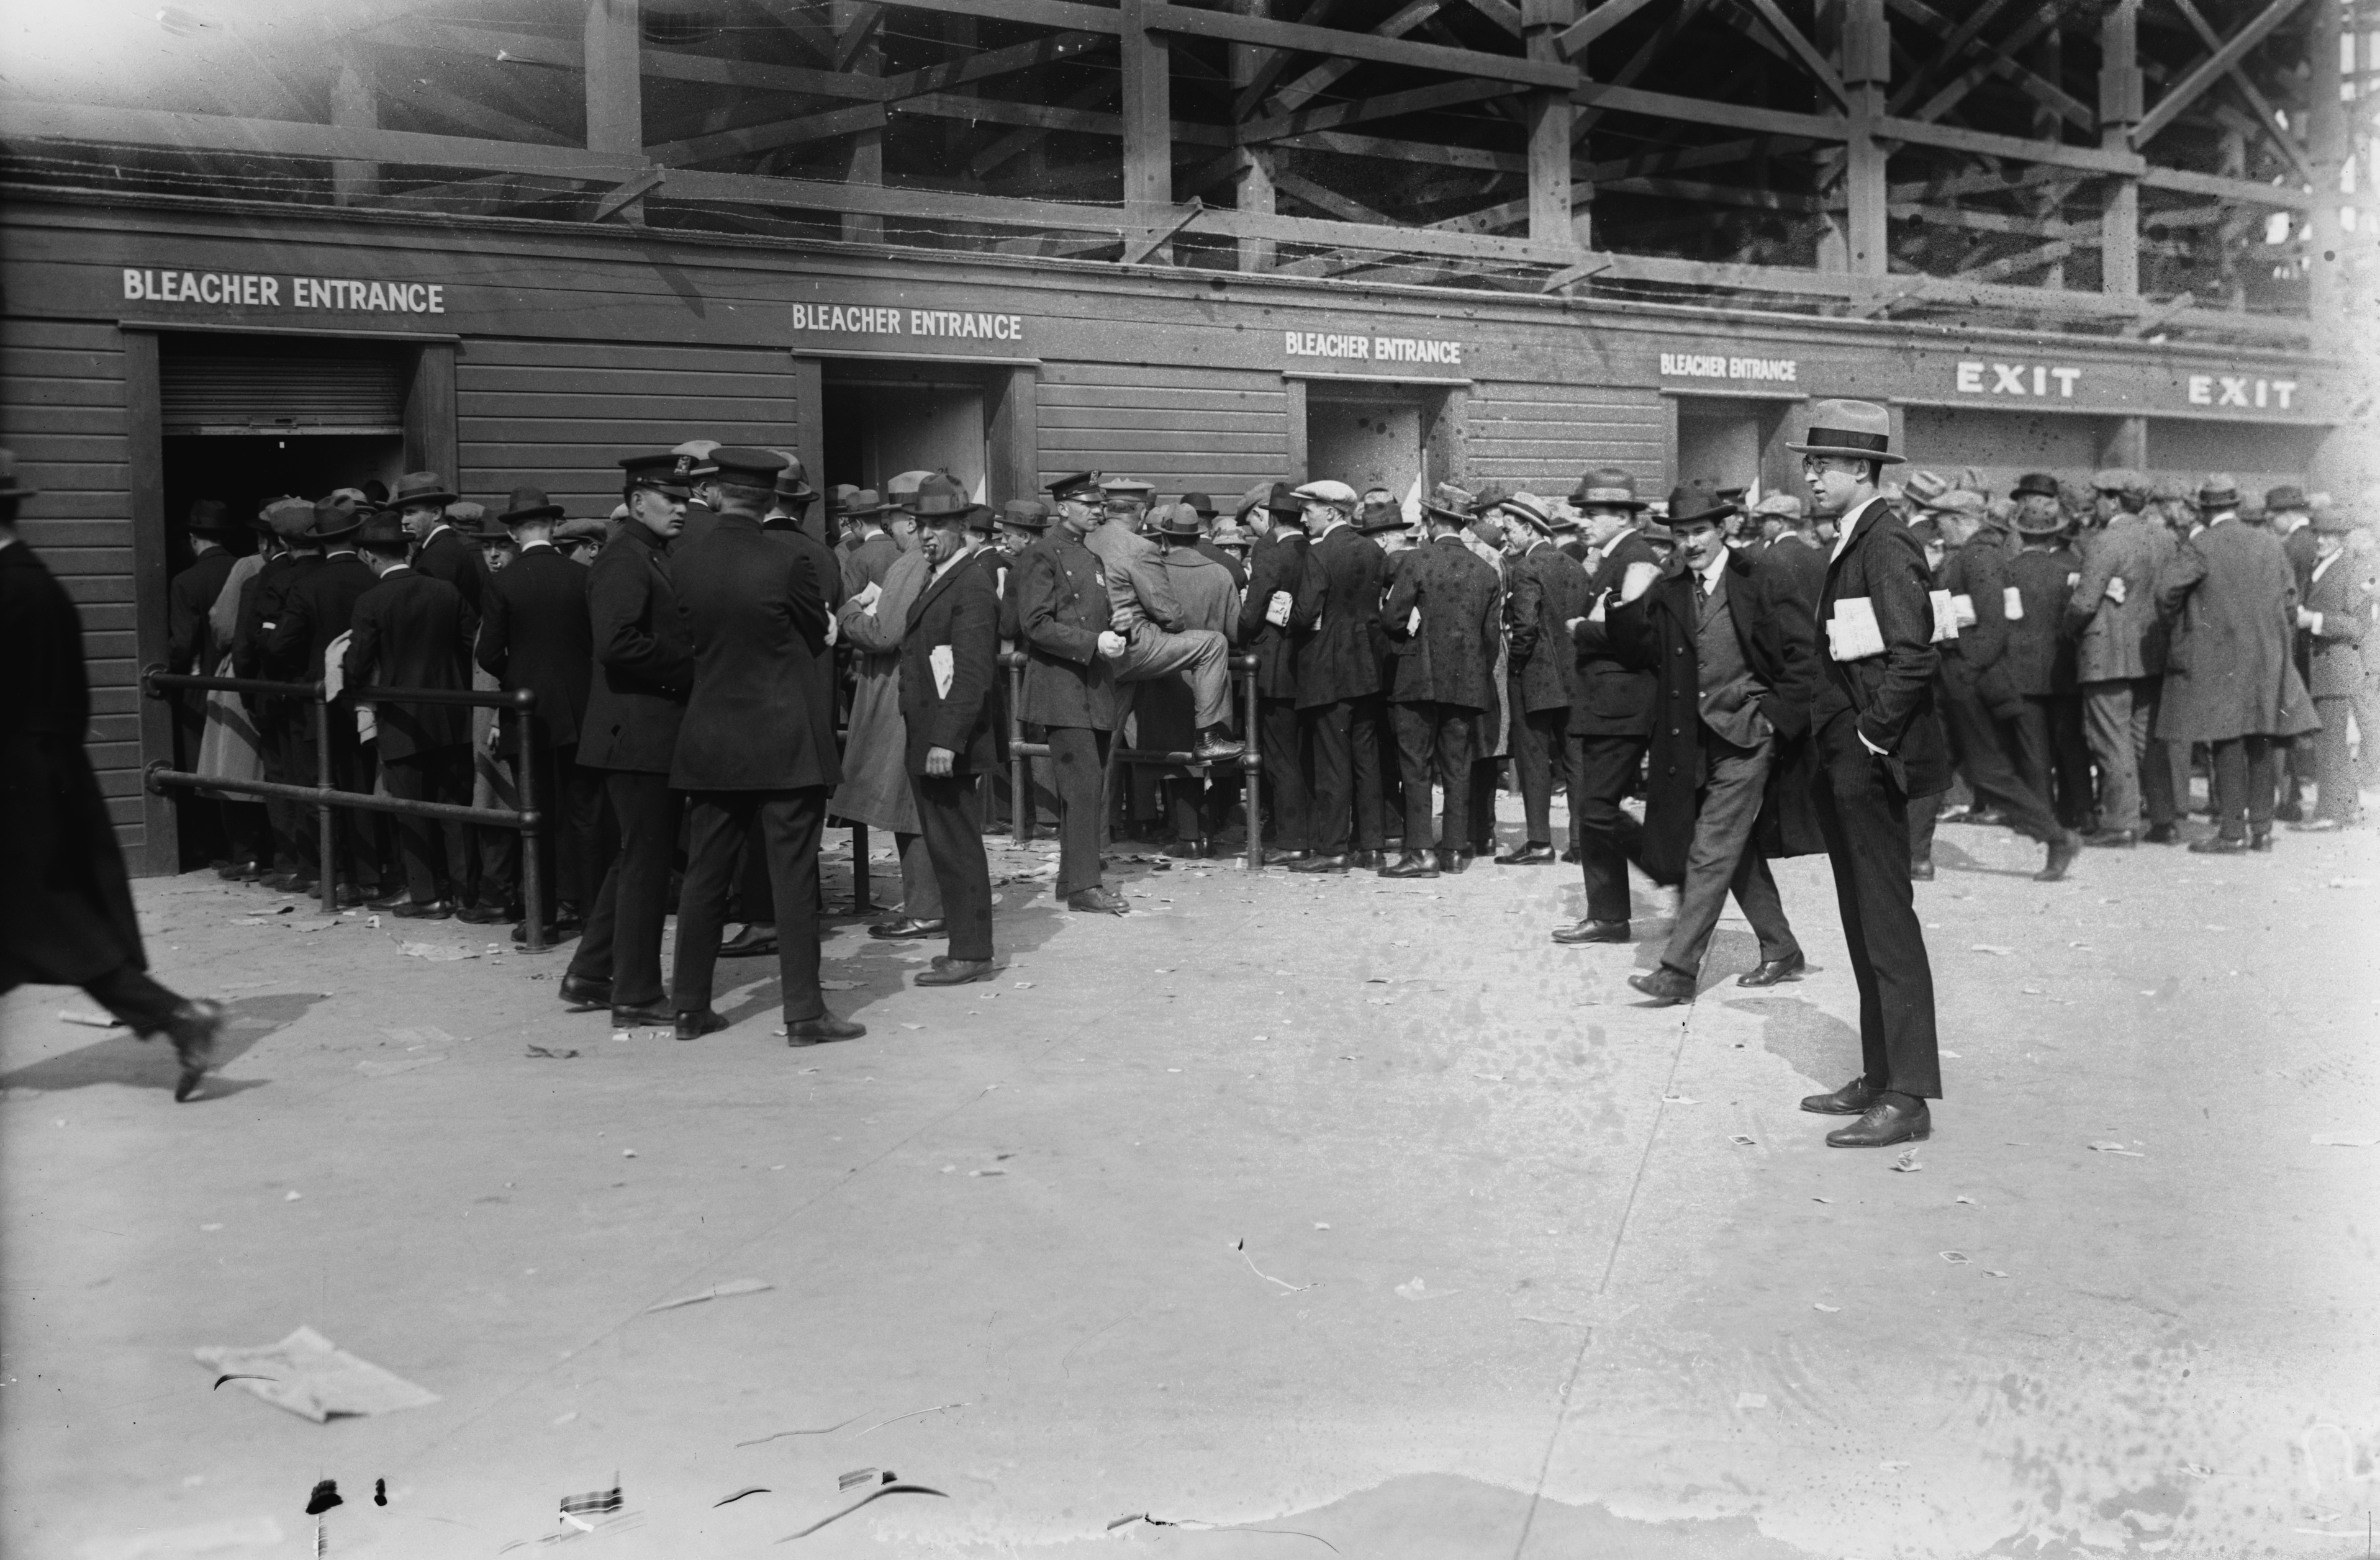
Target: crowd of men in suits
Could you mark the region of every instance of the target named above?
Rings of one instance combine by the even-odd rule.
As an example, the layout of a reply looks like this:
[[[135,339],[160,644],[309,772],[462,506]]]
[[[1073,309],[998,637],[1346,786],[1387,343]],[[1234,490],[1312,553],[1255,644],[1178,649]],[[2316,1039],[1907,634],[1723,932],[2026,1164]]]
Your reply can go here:
[[[1432,878],[1473,866],[1579,865],[1585,914],[1551,933],[1563,945],[1632,943],[1630,867],[1679,890],[1658,965],[1630,979],[1655,1004],[1690,1000],[1729,894],[1760,945],[1747,987],[1795,979],[1806,963],[1768,863],[1827,852],[1862,994],[1863,1076],[1808,1108],[1862,1118],[1829,1140],[1855,1145],[1923,1136],[1940,1087],[1929,973],[1909,885],[1929,877],[1941,796],[1962,778],[1968,821],[2004,823],[2046,845],[2041,881],[2064,879],[2085,847],[2177,842],[2202,752],[2216,828],[2193,852],[2265,851],[2301,768],[2315,780],[2314,830],[2353,820],[2360,778],[2348,734],[2380,720],[2371,538],[2340,507],[2278,488],[2257,509],[2221,477],[2189,490],[2112,470],[2075,487],[2028,475],[2005,498],[1921,470],[1899,484],[1883,408],[1822,402],[1801,453],[1805,497],[1682,484],[1655,504],[1622,469],[1590,470],[1563,498],[1441,483],[1415,506],[1331,480],[1258,483],[1226,514],[1201,493],[1160,505],[1148,483],[1078,471],[996,511],[943,471],[817,493],[795,457],[701,441],[622,461],[623,500],[607,521],[577,520],[528,487],[491,517],[430,474],[261,507],[255,553],[219,546],[237,524],[203,502],[190,518],[201,556],[172,584],[173,668],[326,685],[332,784],[446,804],[509,805],[528,767],[552,937],[577,937],[562,999],[693,1039],[722,1025],[710,1004],[718,959],[776,954],[792,1044],[863,1034],[825,1009],[818,973],[820,831],[832,820],[890,831],[901,863],[902,906],[873,936],[946,941],[920,985],[982,980],[996,969],[983,829],[1002,797],[1011,721],[1045,752],[1007,808],[1055,814],[1059,897],[1075,912],[1125,913],[1102,875],[1102,841],[1143,822],[1185,858],[1220,853],[1232,821],[1266,828],[1265,862],[1298,874]],[[516,829],[337,809],[337,898],[404,919],[524,920]],[[185,709],[199,772],[311,784],[323,759],[305,700],[218,690]],[[225,877],[318,888],[311,808],[212,797]],[[535,694],[501,716],[403,695],[476,688]],[[1497,851],[1497,797],[1518,792],[1521,835]],[[1253,708],[1233,711],[1233,653],[1253,657]],[[1013,711],[1002,649],[1024,662]],[[680,921],[665,980],[663,921]]]

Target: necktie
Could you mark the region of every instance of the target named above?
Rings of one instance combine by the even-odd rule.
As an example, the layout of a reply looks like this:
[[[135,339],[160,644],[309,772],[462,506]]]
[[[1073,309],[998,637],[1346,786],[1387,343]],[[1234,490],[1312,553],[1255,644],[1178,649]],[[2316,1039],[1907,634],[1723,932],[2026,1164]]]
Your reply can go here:
[[[1709,587],[1706,576],[1697,570],[1694,575],[1696,602],[1698,609],[1706,607],[1709,595]]]

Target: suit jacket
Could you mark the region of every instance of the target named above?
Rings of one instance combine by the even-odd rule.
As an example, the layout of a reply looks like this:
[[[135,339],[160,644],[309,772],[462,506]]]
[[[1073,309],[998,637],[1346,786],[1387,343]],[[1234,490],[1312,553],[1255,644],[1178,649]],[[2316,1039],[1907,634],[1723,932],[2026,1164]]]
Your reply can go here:
[[[485,586],[492,576],[480,550],[449,526],[441,526],[418,550],[412,564],[417,573],[451,583],[477,612],[480,611]]]
[[[1645,736],[1651,732],[1654,683],[1650,674],[1627,663],[1611,650],[1605,624],[1583,620],[1573,633],[1573,699],[1568,730],[1572,734],[1597,736]],[[1640,533],[1631,532],[1617,538],[1589,577],[1585,610],[1575,615],[1585,619],[1599,599],[1608,611],[1617,599],[1628,566],[1637,562],[1658,565],[1659,558]]]
[[[2341,553],[2324,566],[2318,559],[2319,577],[2312,578],[2304,604],[2307,610],[2320,615],[2316,625],[2303,632],[2309,643],[2309,693],[2316,699],[2361,695],[2367,683],[2362,648],[2380,629],[2374,625],[2375,591],[2373,561]]]
[[[300,681],[306,660],[299,646],[275,653],[268,642],[282,615],[287,594],[325,562],[320,554],[285,554],[267,561],[253,583],[254,588],[245,603],[234,648],[235,669],[238,676],[282,681]]]
[[[840,551],[838,559],[843,598],[846,599],[856,595],[871,583],[880,585],[885,574],[901,555],[899,544],[887,533],[880,531],[869,536],[857,546]]]
[[[827,591],[827,604],[830,615],[839,611],[848,598],[842,576],[842,554],[829,545],[823,535],[823,521],[816,518],[796,522],[790,516],[777,516],[763,520],[761,527],[765,534],[783,539],[811,556],[812,565],[819,570]]]
[[[403,567],[382,576],[356,600],[350,639],[344,664],[346,683],[352,695],[376,705],[378,750],[382,760],[400,760],[470,741],[473,711],[469,707],[395,702],[378,698],[367,687],[470,690],[470,649],[478,626],[477,613],[460,592],[445,581]]]
[[[304,572],[283,594],[280,615],[265,636],[266,655],[277,664],[303,668],[294,674],[302,680],[320,680],[324,674],[327,646],[350,629],[356,603],[378,583],[370,567],[351,551],[324,556],[318,567]]]
[[[1813,792],[1815,747],[1807,739],[1820,651],[1812,606],[1791,565],[1746,550],[1730,551],[1718,609],[1728,612],[1746,667],[1759,687],[1755,699],[1776,745],[1754,841],[1767,857],[1814,854],[1826,850]],[[1661,882],[1682,878],[1698,813],[1697,783],[1706,772],[1698,647],[1699,611],[1693,574],[1679,558],[1643,597],[1608,609],[1607,638],[1619,659],[1653,675],[1656,686],[1643,855],[1645,869]]]
[[[2307,594],[2311,587],[2313,571],[2319,560],[2316,540],[2312,525],[2302,525],[2281,539],[2284,554],[2291,567],[2301,599]]]
[[[953,752],[954,775],[991,771],[998,763],[991,694],[998,677],[997,602],[984,572],[970,560],[959,562],[927,584],[910,608],[900,650],[900,707],[905,731],[907,768],[912,775],[925,775],[928,750],[938,746]],[[931,663],[937,649],[946,651],[950,664],[949,689],[944,693]]]
[[[1246,579],[1246,572],[1241,562],[1229,552],[1208,538],[1201,538],[1193,545],[1198,554],[1221,566],[1230,574],[1235,590],[1245,590]]]
[[[1169,632],[1180,630],[1184,619],[1179,602],[1172,596],[1171,586],[1156,544],[1121,519],[1110,519],[1094,527],[1083,543],[1100,561],[1110,598],[1111,622],[1115,630],[1128,635],[1144,619]]]
[[[1013,641],[1019,637],[1020,630],[1015,615],[1014,584],[1016,573],[1016,558],[998,546],[990,545],[978,550],[969,562],[982,574],[992,591],[998,614],[997,628],[1002,640]]]
[[[722,513],[705,537],[672,558],[669,579],[695,663],[694,677],[669,774],[673,788],[688,791],[781,791],[834,787],[843,780],[825,673],[828,591],[813,554],[762,531],[757,516]]]
[[[508,691],[528,689],[537,695],[530,718],[531,742],[538,751],[578,744],[593,672],[593,631],[589,604],[589,573],[550,546],[530,546],[489,580],[482,597],[483,615],[477,650],[478,663]],[[501,740],[516,752],[517,714],[503,712]]]
[[[1321,597],[1322,580],[1310,562],[1311,544],[1304,532],[1293,527],[1277,527],[1254,543],[1241,613],[1237,644],[1258,657],[1257,687],[1259,697],[1294,699],[1297,695],[1295,655],[1299,623],[1311,623]],[[1286,591],[1292,599],[1289,624],[1276,625],[1268,621],[1267,611],[1273,595]]]
[[[2212,523],[2178,546],[2174,559],[2158,578],[2158,611],[2174,623],[2155,735],[2164,740],[2213,742],[2249,734],[2296,735],[2318,726],[2292,657],[2298,594],[2295,578],[2278,538],[2233,518]]]
[[[667,775],[671,768],[694,670],[693,652],[671,582],[670,562],[661,542],[639,524],[626,524],[606,543],[589,568],[587,587],[593,656],[588,699],[582,717],[578,761],[594,768]]]
[[[2156,613],[2156,577],[2174,551],[2175,541],[2168,528],[2140,514],[2126,513],[2112,519],[2088,550],[2068,605],[2069,621],[2080,625],[2075,673],[2082,683],[2158,676],[2164,669],[2166,634]],[[2120,603],[2108,599],[2108,584],[2118,577],[2124,581],[2125,599]]]
[[[1575,659],[1568,623],[1585,613],[1590,579],[1583,566],[1549,543],[1540,542],[1509,563],[1505,574],[1504,625],[1508,653],[1508,680],[1518,687],[1517,706],[1526,713],[1570,709],[1575,695]]]
[[[1967,543],[1948,551],[1940,574],[1940,587],[1956,599],[1965,598],[1977,621],[1961,627],[1957,637],[1937,647],[1940,677],[1953,690],[1972,695],[2003,714],[2013,711],[2020,700],[2002,663],[2008,652],[2009,628],[2004,607],[2010,559],[2001,528],[1987,526],[1977,531]]]
[[[1935,713],[1933,685],[1939,660],[1931,642],[1930,575],[1920,543],[1880,499],[1870,501],[1842,520],[1849,533],[1828,567],[1815,627],[1822,675],[1813,701],[1812,730],[1823,737],[1830,724],[1841,718],[1885,756],[1881,761],[1905,797],[1931,796],[1947,789],[1951,776],[1947,745]],[[1850,663],[1832,659],[1824,635],[1840,601],[1864,598],[1872,607],[1885,649]],[[1847,732],[1835,740],[1857,741]]]
[[[1400,569],[1383,610],[1389,634],[1407,639],[1390,697],[1395,703],[1432,702],[1481,711],[1499,707],[1493,672],[1501,646],[1500,587],[1496,570],[1473,553],[1459,537],[1443,537],[1422,544]],[[1421,613],[1418,633],[1405,633],[1416,609]]]
[[[2007,564],[2007,581],[2018,590],[2023,616],[2006,624],[2008,647],[2002,660],[2010,690],[2024,697],[2069,696],[2076,692],[2076,645],[2070,634],[2067,611],[2075,587],[2068,583],[2082,571],[2081,560],[2064,547],[2022,551]]]
[[[167,671],[212,675],[226,647],[214,644],[208,615],[238,559],[219,547],[204,554],[172,579],[168,592],[168,645]]]
[[[1340,525],[1309,546],[1306,569],[1318,584],[1317,625],[1297,646],[1293,657],[1299,707],[1309,707],[1369,696],[1381,691],[1376,647],[1382,596],[1383,553],[1350,525]]]
[[[1020,634],[1027,655],[1021,720],[1041,725],[1113,731],[1119,704],[1111,662],[1097,653],[1098,635],[1111,626],[1111,604],[1107,583],[1099,560],[1072,532],[1056,525],[1019,557],[1013,580]]]

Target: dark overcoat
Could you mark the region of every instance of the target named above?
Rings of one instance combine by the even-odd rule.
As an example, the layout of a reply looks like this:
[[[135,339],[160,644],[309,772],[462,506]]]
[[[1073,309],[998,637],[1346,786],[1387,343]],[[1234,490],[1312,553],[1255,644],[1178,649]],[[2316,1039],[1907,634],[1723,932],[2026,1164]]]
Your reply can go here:
[[[1951,774],[1947,744],[1935,711],[1934,686],[1939,659],[1932,645],[1931,577],[1921,544],[1880,499],[1844,517],[1852,534],[1829,564],[1816,624],[1821,675],[1814,699],[1811,724],[1814,734],[1840,717],[1851,717],[1866,741],[1884,752],[1880,762],[1905,798],[1937,794],[1948,788]],[[1824,630],[1840,602],[1854,598],[1869,601],[1885,649],[1849,663],[1832,659]]]
[[[1816,760],[1809,723],[1820,653],[1812,605],[1789,564],[1769,562],[1767,553],[1737,549],[1729,554],[1723,598],[1746,666],[1762,689],[1755,701],[1770,727],[1775,748],[1753,844],[1767,857],[1816,854],[1826,850],[1813,792]],[[1608,610],[1609,644],[1623,662],[1653,673],[1656,687],[1649,750],[1649,786],[1643,840],[1643,865],[1658,881],[1676,881],[1684,875],[1697,816],[1695,777],[1703,772],[1696,599],[1693,575],[1679,558],[1644,596]]]
[[[2176,549],[2168,528],[2141,514],[2125,513],[2112,519],[2085,554],[2080,578],[2068,599],[2069,623],[2079,623],[2076,674],[2082,682],[2137,679],[2162,674],[2167,636],[2157,619],[2155,586],[2158,574]],[[2125,598],[2120,603],[2108,598],[2109,581],[2122,578]]]
[[[1289,526],[1278,526],[1256,541],[1250,558],[1248,585],[1243,597],[1237,645],[1257,658],[1257,694],[1263,699],[1294,699],[1298,693],[1295,659],[1299,623],[1312,621],[1322,583],[1311,562],[1311,545],[1304,531]],[[1274,625],[1266,617],[1272,596],[1286,591],[1292,599],[1289,624]]]
[[[594,657],[577,758],[590,768],[627,772],[669,773],[693,675],[693,652],[671,583],[669,562],[660,541],[641,524],[624,525],[599,553],[589,572],[587,587]]]
[[[279,616],[265,635],[266,653],[273,664],[298,669],[291,674],[298,680],[314,681],[324,676],[326,650],[333,641],[351,629],[356,603],[378,583],[372,569],[351,551],[323,556],[317,567],[303,573],[284,593]]]
[[[2319,727],[2292,657],[2298,594],[2295,575],[2277,538],[2232,517],[2207,526],[2178,546],[2174,558],[2158,577],[2159,611],[2174,625],[2155,733],[2161,741],[2212,742],[2247,735],[2294,736]]]
[[[962,560],[929,582],[910,608],[901,646],[900,704],[906,737],[907,772],[924,776],[929,749],[940,746],[953,753],[953,774],[990,773],[998,764],[992,691],[998,675],[998,604],[989,579],[972,560]],[[946,649],[950,663],[949,692],[942,692],[933,667],[934,651]]]
[[[480,611],[485,587],[492,575],[480,549],[450,526],[441,525],[419,549],[412,562],[416,573],[451,584],[464,598],[476,614]]]
[[[67,591],[27,544],[0,547],[0,663],[8,669],[0,682],[0,993],[23,984],[79,986],[126,965],[147,967],[128,877],[108,809],[85,750],[89,707],[81,621]]]
[[[1316,707],[1373,695],[1380,691],[1378,664],[1375,648],[1382,596],[1383,553],[1351,526],[1341,525],[1309,546],[1306,564],[1318,615],[1316,628],[1305,635],[1294,654],[1299,707]]]
[[[1955,693],[1979,697],[1990,707],[2004,715],[2012,712],[2021,701],[2004,664],[2009,646],[2009,628],[2004,607],[2010,559],[2005,544],[2005,533],[1995,526],[1979,529],[1966,543],[1948,550],[1941,570],[1941,587],[1956,603],[1963,599],[1974,617],[1937,655],[1940,677]]]
[[[279,681],[299,681],[304,669],[304,657],[270,655],[267,644],[273,624],[278,623],[287,594],[307,575],[323,565],[320,553],[283,554],[269,559],[245,588],[233,647],[234,671],[238,677]],[[294,722],[309,720],[304,703],[295,695],[242,695],[254,715],[260,733],[268,742]]]
[[[1573,633],[1573,699],[1567,731],[1573,736],[1646,736],[1652,726],[1653,679],[1649,673],[1624,663],[1609,647],[1604,623],[1587,620],[1597,601],[1603,602],[1607,615],[1630,563],[1659,564],[1659,557],[1640,533],[1632,532],[1617,538],[1589,578],[1585,608]]]
[[[356,601],[344,670],[348,696],[374,703],[378,751],[382,759],[400,759],[471,741],[473,708],[465,706],[406,703],[377,698],[370,686],[468,691],[472,686],[469,655],[478,626],[477,614],[459,591],[446,582],[407,567],[383,575]]]
[[[1024,683],[1023,720],[1046,726],[1112,731],[1116,725],[1118,702],[1111,663],[1097,652],[1098,636],[1110,629],[1111,611],[1107,582],[1099,559],[1066,528],[1055,526],[1019,558],[1011,584],[1016,594],[1018,622],[1028,659]]]
[[[548,545],[532,545],[489,580],[482,596],[483,614],[476,652],[479,664],[508,691],[527,689],[537,695],[530,717],[532,744],[539,751],[578,744],[593,671],[593,631],[589,603],[589,572]],[[507,753],[517,752],[516,713],[503,712],[501,737]]]
[[[1472,552],[1458,535],[1437,538],[1415,549],[1398,571],[1382,612],[1390,635],[1406,639],[1405,652],[1398,659],[1395,683],[1389,695],[1394,703],[1433,703],[1482,711],[1499,707],[1494,672],[1501,644],[1500,582],[1496,570]],[[1418,611],[1418,632],[1407,632]]]
[[[213,676],[226,647],[213,644],[209,614],[238,558],[221,547],[209,551],[174,577],[168,588],[168,671]]]
[[[774,792],[832,787],[842,782],[832,703],[820,693],[828,684],[820,662],[828,657],[826,588],[811,552],[762,531],[757,516],[724,512],[702,538],[672,558],[669,581],[696,669],[670,771],[672,788],[690,792],[732,791]]]
[[[1529,714],[1570,708],[1574,699],[1576,659],[1567,624],[1585,612],[1589,578],[1584,567],[1551,543],[1541,543],[1506,563],[1504,617],[1509,657],[1508,680],[1518,685],[1521,708]]]
[[[2082,562],[2073,552],[2062,548],[2024,550],[2007,562],[2007,580],[2017,590],[2023,615],[2007,624],[2008,647],[2003,661],[2010,691],[2026,697],[2063,696],[2076,694],[2077,639],[2070,631],[2067,609]]]

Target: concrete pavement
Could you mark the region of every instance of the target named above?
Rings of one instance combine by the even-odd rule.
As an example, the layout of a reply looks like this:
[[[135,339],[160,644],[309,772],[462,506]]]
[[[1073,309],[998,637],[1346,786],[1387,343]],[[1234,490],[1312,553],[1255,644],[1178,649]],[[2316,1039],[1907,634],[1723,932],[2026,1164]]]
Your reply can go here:
[[[905,986],[926,953],[840,925],[827,949],[832,1003],[870,1025],[864,1041],[792,1051],[779,1040],[772,961],[722,966],[729,1031],[691,1046],[559,1010],[560,957],[489,953],[483,927],[380,928],[200,876],[140,885],[154,963],[169,983],[234,1001],[235,1053],[200,1102],[173,1106],[169,1053],[58,1020],[80,994],[29,989],[0,1000],[7,1457],[0,1549],[14,1556],[311,1554],[307,1492],[337,1479],[329,1554],[715,1555],[1518,1555],[2361,1554],[2380,1449],[2380,1146],[2323,1146],[2318,1135],[2380,1140],[2380,838],[2286,836],[2272,858],[2091,852],[2070,884],[2032,884],[2037,849],[2006,832],[1944,828],[1938,882],[1917,889],[1940,986],[1948,1094],[1910,1173],[1888,1153],[1831,1151],[1796,1101],[1856,1071],[1855,1000],[1822,859],[1780,864],[1779,884],[1816,970],[1770,992],[1731,985],[1756,955],[1740,920],[1723,925],[1696,1004],[1646,1010],[1621,981],[1656,960],[1667,897],[1640,888],[1635,949],[1559,949],[1545,934],[1578,913],[1574,869],[1493,869],[1418,884],[1130,865],[1131,917],[1066,915],[1034,879],[1002,886],[1000,982],[937,992]],[[191,1350],[273,1343],[301,1324],[439,1396],[431,1406],[318,1425],[223,1385]],[[837,1476],[870,1469],[944,1493],[890,1495],[791,1544],[772,1543],[859,1499]],[[625,1509],[576,1529],[556,1501],[616,1478]],[[747,1278],[770,1288],[657,1312],[654,1303]],[[480,954],[441,962],[400,951],[407,939]]]

